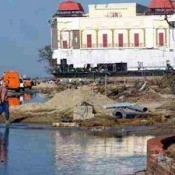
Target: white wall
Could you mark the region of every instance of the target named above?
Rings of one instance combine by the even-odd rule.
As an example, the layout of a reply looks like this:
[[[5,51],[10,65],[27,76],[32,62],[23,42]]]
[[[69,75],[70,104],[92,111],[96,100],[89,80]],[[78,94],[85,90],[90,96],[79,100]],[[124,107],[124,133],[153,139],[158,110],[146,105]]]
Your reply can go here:
[[[60,50],[54,51],[54,53],[53,57],[57,59],[57,63],[60,64],[60,59],[66,58],[68,62],[68,64],[74,64],[74,67],[84,67],[84,65],[88,64],[92,64],[95,66],[100,63],[114,63],[127,62],[128,64],[128,69],[131,70],[137,70],[138,66],[138,62],[143,62],[143,66],[147,69],[157,69],[161,68],[165,69],[166,67],[166,60],[170,60],[170,64],[174,67],[175,67],[175,63],[174,52],[170,52],[165,50],[151,49],[111,49],[107,48],[109,49],[98,49],[90,50],[86,49],[76,50]]]

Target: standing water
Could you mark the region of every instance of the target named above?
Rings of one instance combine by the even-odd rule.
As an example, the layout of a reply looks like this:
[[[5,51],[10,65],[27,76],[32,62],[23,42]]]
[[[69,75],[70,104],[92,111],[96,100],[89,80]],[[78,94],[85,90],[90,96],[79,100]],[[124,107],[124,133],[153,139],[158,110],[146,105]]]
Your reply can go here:
[[[74,175],[78,174],[83,175],[127,175],[145,169],[146,163],[146,141],[152,137],[150,136],[139,136],[141,137],[133,136],[124,137],[116,138],[118,137],[103,138],[91,135],[86,132],[78,130],[60,129],[58,130],[42,126],[17,124],[13,124],[8,127],[0,124],[0,156],[1,160],[0,165],[0,175]]]
[[[14,106],[18,106],[22,104],[31,103],[42,103],[46,102],[49,98],[44,95],[45,94],[39,93],[24,93],[24,94],[9,96],[8,98],[9,104],[11,107]]]

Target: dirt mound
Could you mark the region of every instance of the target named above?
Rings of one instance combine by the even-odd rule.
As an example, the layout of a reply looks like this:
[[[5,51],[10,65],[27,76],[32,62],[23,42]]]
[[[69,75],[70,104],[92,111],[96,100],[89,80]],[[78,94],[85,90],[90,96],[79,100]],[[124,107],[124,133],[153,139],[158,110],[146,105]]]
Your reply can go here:
[[[94,91],[91,87],[87,86],[83,86],[76,89],[68,89],[59,93],[55,94],[55,96],[47,102],[46,101],[46,106],[50,107],[55,108],[59,111],[63,111],[70,110],[77,106],[83,104],[81,103],[85,102],[93,106],[94,110],[99,113],[101,113],[105,112],[103,106],[105,104],[114,102],[113,101],[113,100],[99,93],[95,92]]]
[[[104,105],[108,103],[112,103],[113,101],[114,100],[110,99],[107,97],[106,96],[94,91],[91,87],[85,86],[83,86],[77,89],[67,89],[59,93],[55,93],[54,97],[52,98],[47,102],[43,104],[38,103],[26,104],[13,108],[11,108],[11,111],[15,112],[30,113],[39,113],[55,111],[56,113],[60,113],[65,112],[67,113],[74,110],[75,107],[80,105],[85,102],[86,103],[92,105],[92,106],[96,113],[100,113],[105,114],[110,112],[110,110],[107,110],[103,108],[103,104]]]

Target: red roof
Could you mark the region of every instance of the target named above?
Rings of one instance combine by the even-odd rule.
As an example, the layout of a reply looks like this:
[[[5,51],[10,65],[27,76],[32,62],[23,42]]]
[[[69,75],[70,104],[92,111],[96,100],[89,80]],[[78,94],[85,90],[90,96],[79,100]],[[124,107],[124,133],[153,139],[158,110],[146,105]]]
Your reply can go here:
[[[59,4],[58,9],[58,11],[83,11],[84,13],[84,10],[81,4],[73,1],[68,0],[68,1],[63,2]]]
[[[149,6],[149,8],[156,9],[172,9],[173,8],[172,4],[170,0],[152,0]]]
[[[175,7],[175,2],[172,2],[172,5],[174,9]]]

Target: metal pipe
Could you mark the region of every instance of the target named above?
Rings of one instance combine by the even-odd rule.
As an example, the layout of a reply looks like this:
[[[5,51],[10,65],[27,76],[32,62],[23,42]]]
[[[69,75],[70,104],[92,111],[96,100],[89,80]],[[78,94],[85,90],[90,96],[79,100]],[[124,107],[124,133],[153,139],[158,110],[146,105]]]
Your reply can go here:
[[[148,108],[146,107],[141,106],[137,105],[132,105],[130,106],[126,107],[129,109],[130,109],[141,112],[147,112],[148,110]]]
[[[137,105],[135,104],[129,103],[125,102],[127,103],[116,103],[105,105],[103,106],[107,109],[116,108],[120,109],[118,108],[125,108],[137,111],[142,112],[147,112],[148,110],[148,108],[143,106]]]
[[[148,114],[148,113],[133,111],[127,111],[121,108],[122,109],[118,109],[113,112],[113,116],[117,118],[126,118],[124,119],[129,118],[133,118],[140,115],[144,115],[143,116]]]

